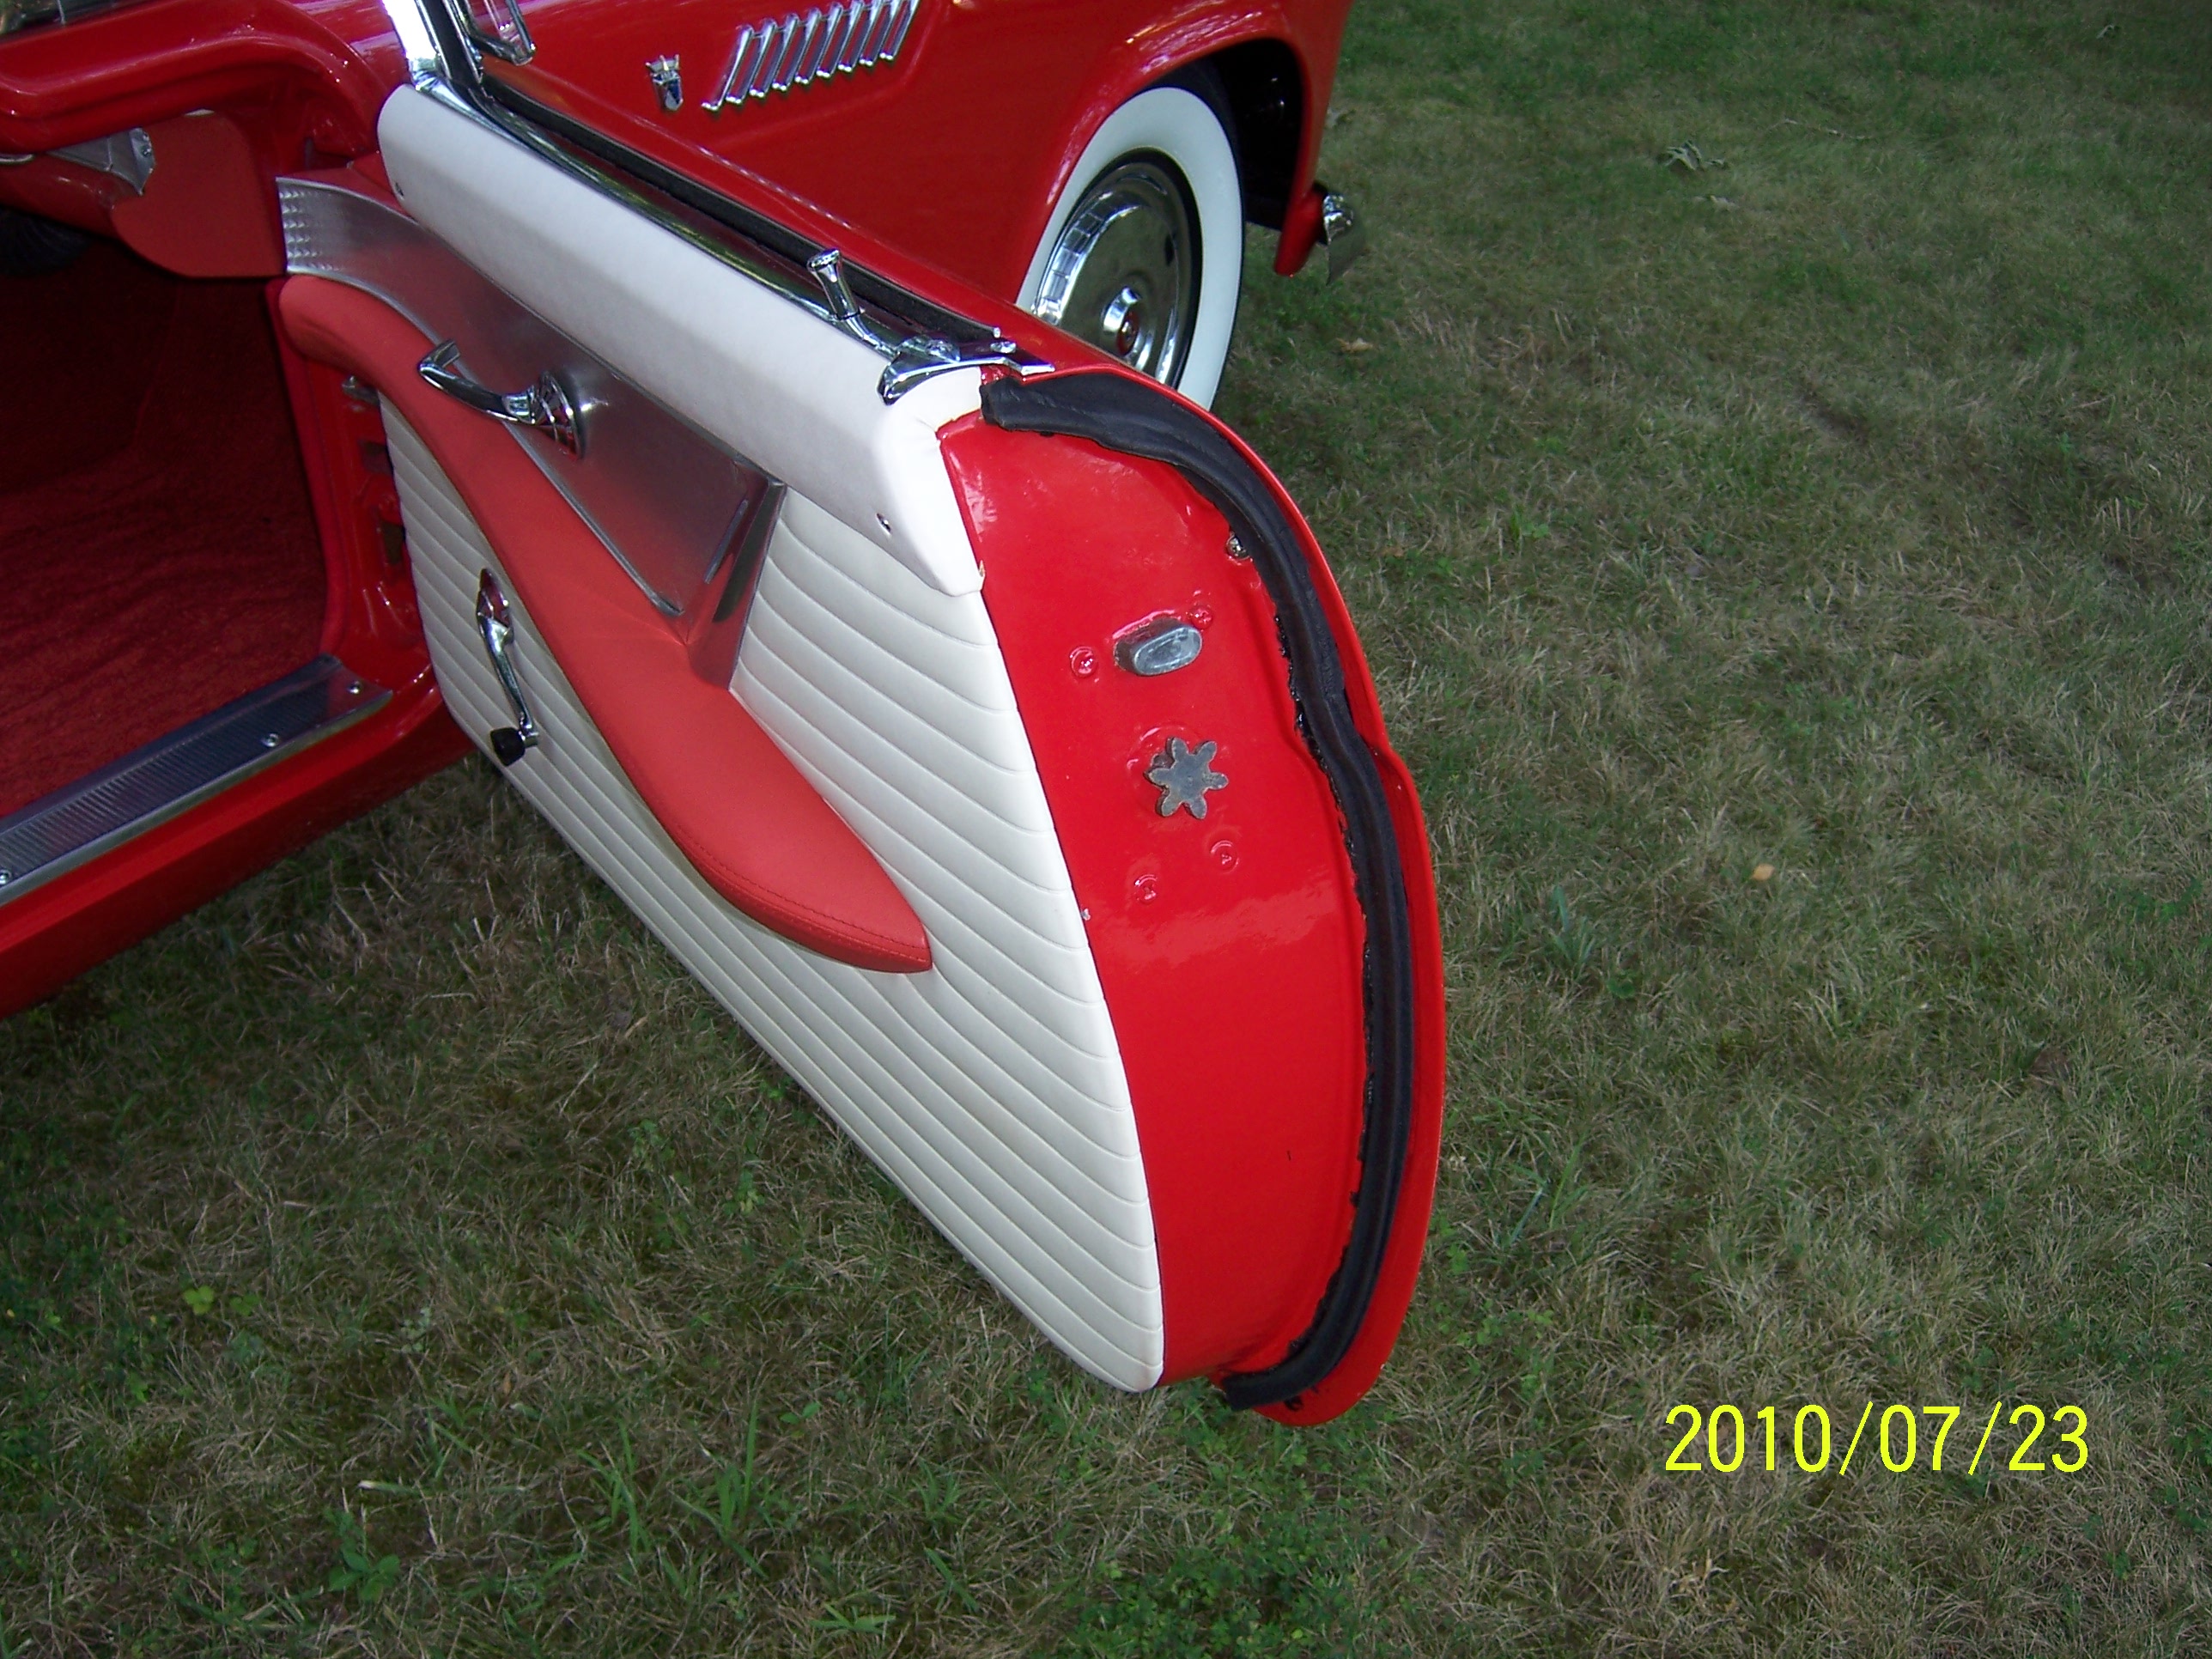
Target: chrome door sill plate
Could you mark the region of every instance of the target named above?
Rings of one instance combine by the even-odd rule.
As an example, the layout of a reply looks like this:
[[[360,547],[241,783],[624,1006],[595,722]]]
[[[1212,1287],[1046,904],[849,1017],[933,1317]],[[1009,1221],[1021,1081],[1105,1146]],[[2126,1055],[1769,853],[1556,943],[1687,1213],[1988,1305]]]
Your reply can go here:
[[[182,811],[246,777],[345,727],[389,702],[392,692],[355,674],[335,658],[327,655],[149,744],[0,819],[0,905]]]

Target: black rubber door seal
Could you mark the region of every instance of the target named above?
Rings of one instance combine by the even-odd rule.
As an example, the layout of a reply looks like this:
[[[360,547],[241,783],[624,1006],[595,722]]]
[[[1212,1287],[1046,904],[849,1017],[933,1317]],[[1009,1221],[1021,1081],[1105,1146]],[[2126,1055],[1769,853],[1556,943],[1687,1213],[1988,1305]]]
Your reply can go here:
[[[1334,793],[1366,931],[1363,965],[1366,1077],[1352,1227],[1345,1251],[1308,1328],[1281,1362],[1264,1370],[1231,1374],[1222,1381],[1226,1401],[1237,1409],[1288,1402],[1327,1376],[1343,1359],[1363,1326],[1391,1236],[1411,1124],[1415,1066],[1413,970],[1408,908],[1389,799],[1375,757],[1356,726],[1345,690],[1344,666],[1298,537],[1265,478],[1225,436],[1196,412],[1150,382],[1109,371],[1085,371],[1029,381],[1002,378],[982,387],[981,412],[986,422],[1007,430],[1085,438],[1107,448],[1173,465],[1222,514],[1252,560],[1273,606],[1301,733]]]

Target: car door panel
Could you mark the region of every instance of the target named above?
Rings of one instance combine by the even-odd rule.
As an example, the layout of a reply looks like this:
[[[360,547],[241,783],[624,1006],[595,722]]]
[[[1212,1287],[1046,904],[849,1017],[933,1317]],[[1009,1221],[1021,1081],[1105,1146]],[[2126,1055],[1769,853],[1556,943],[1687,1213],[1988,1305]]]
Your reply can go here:
[[[277,191],[289,271],[322,275],[379,296],[433,341],[459,346],[459,371],[486,385],[526,386],[550,373],[573,400],[588,432],[588,452],[573,452],[556,442],[529,441],[521,447],[658,607],[672,615],[686,611],[757,495],[763,475],[736,462],[720,445],[675,416],[494,286],[403,210],[385,185],[351,167],[284,178]]]
[[[409,215],[554,336],[537,353],[580,353],[780,495],[728,665],[701,674],[680,603],[657,607],[557,482],[544,434],[510,430],[424,383],[431,335],[303,253],[280,307],[301,349],[356,371],[380,391],[427,640],[449,705],[481,745],[515,713],[477,618],[487,583],[509,596],[513,669],[540,736],[507,775],[981,1271],[1080,1366],[1124,1389],[1209,1374],[1243,1403],[1297,1422],[1334,1416],[1371,1382],[1402,1317],[1425,1231],[1442,1091],[1440,976],[1420,817],[1318,548],[1262,467],[1198,410],[1118,370],[1056,374],[1015,348],[935,343],[944,373],[897,382],[896,312],[841,313],[834,290],[813,295],[787,246],[721,246],[710,228],[500,110],[428,82],[395,93],[381,119],[386,166]],[[666,780],[687,764],[727,784],[728,806],[785,768],[880,872],[921,929],[921,961],[868,960],[719,882]],[[978,292],[945,283],[905,315],[984,317],[1047,349],[1052,337]],[[1172,634],[1179,656],[1148,659],[1136,647]]]
[[[753,923],[716,896],[680,856],[599,735],[527,613],[520,608],[520,651],[547,739],[509,775],[579,852],[1000,1290],[1085,1369],[1125,1389],[1159,1380],[1164,1339],[1144,1170],[1115,1035],[981,597],[939,595],[837,520],[803,506],[781,516],[754,604],[739,678],[766,684],[750,708],[897,877],[928,927],[933,957],[927,974],[884,975],[830,960]],[[503,718],[501,694],[470,624],[478,569],[509,574],[421,441],[394,419],[392,442],[432,654],[448,701],[471,731]],[[900,728],[920,685],[959,714],[929,763],[885,756],[878,732]],[[834,659],[842,672],[790,688],[787,662]]]

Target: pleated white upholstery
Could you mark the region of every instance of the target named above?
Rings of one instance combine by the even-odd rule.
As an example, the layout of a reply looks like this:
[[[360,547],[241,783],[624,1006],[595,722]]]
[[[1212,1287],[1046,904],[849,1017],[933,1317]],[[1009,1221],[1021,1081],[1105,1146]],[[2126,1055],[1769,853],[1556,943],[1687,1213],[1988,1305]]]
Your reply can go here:
[[[744,917],[697,877],[631,790],[518,602],[520,670],[545,738],[507,774],[583,857],[979,1269],[1080,1366],[1125,1389],[1151,1387],[1162,1371],[1164,1323],[1149,1204],[1127,1087],[1097,972],[990,619],[980,595],[934,589],[883,548],[793,492],[767,552],[733,691],[878,856],[928,929],[935,963],[925,975],[877,974],[835,963],[793,945]],[[478,571],[502,566],[415,433],[387,406],[386,416],[424,623],[441,688],[457,718],[477,741],[511,720],[473,622]]]

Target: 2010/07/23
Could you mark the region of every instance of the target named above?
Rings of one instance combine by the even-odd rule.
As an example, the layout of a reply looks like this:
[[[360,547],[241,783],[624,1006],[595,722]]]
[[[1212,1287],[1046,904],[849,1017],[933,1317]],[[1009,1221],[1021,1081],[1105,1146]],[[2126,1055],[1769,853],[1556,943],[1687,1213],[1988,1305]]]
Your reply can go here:
[[[2007,1422],[2023,1434],[2003,1467],[2012,1471],[2079,1473],[2088,1462],[2087,1411],[2076,1405],[2060,1406],[2049,1419],[2038,1405],[2015,1404]],[[1745,1467],[1754,1435],[1742,1412],[1732,1403],[1716,1406],[1709,1416],[1695,1405],[1680,1404],[1670,1409],[1666,1420],[1674,1426],[1686,1414],[1691,1420],[1663,1466],[1669,1471],[1735,1473]],[[1916,1407],[1897,1402],[1884,1408],[1875,1433],[1882,1466],[1893,1474],[1913,1470],[1919,1457],[1921,1417],[1936,1419],[1929,1449],[1929,1470],[1941,1474],[1949,1434],[1964,1409],[1955,1406]],[[1794,1413],[1787,1435],[1796,1467],[1808,1474],[1824,1472],[1832,1460],[1833,1437],[1829,1413],[1819,1404],[1806,1404]],[[1753,1420],[1763,1429],[1765,1471],[1778,1470],[1780,1412],[1771,1405],[1753,1413]],[[1980,1468],[2005,1407],[2001,1400],[1991,1409],[1966,1474],[1972,1476]],[[1847,1474],[1875,1408],[1869,1400],[1861,1413],[1837,1474]],[[2056,1444],[2045,1459],[2032,1455],[2047,1426],[2055,1431]],[[1701,1449],[1708,1461],[1694,1461]]]

